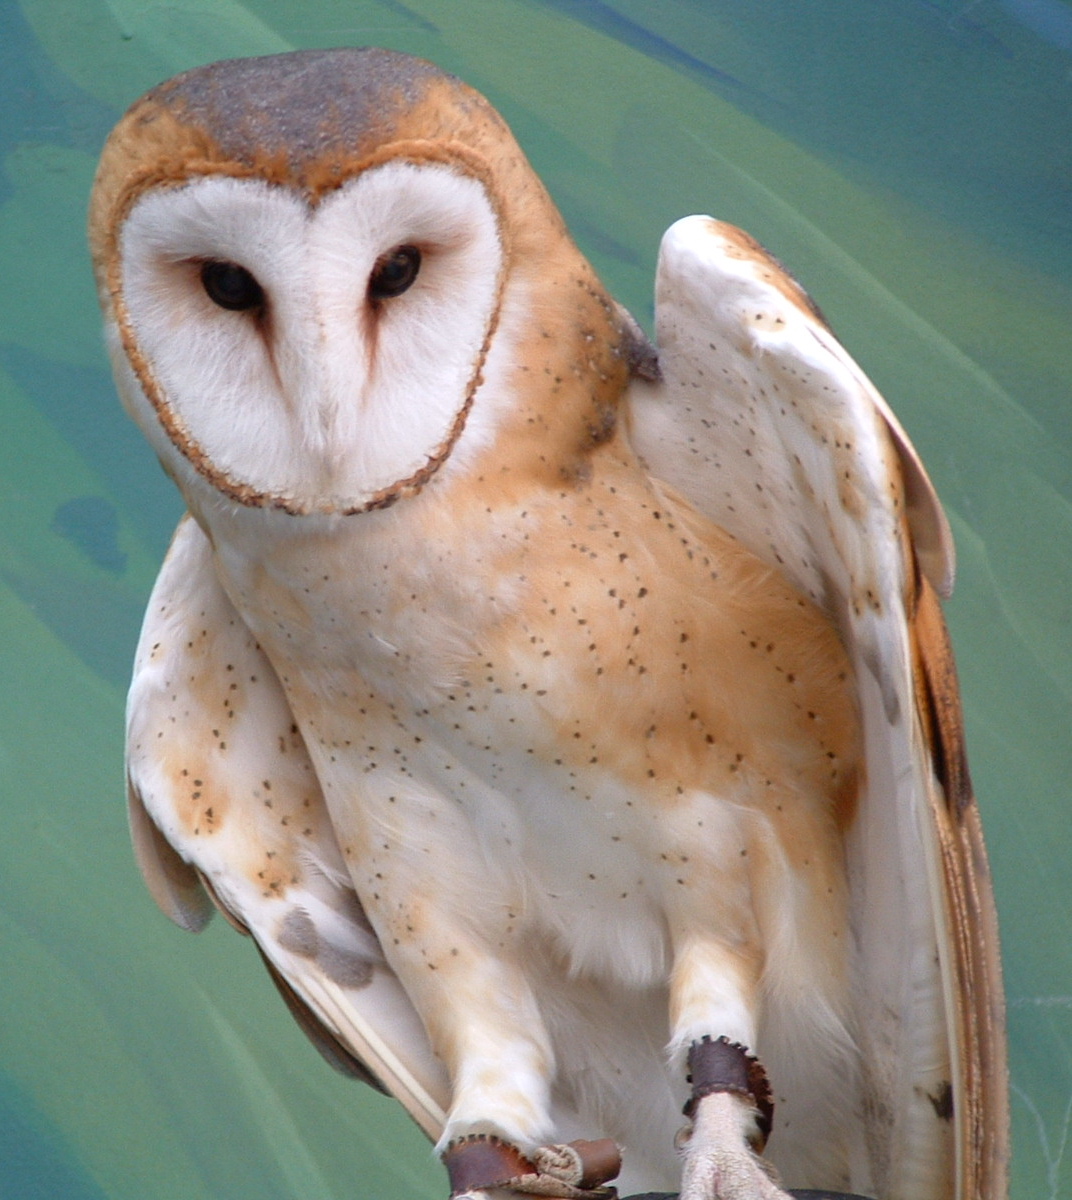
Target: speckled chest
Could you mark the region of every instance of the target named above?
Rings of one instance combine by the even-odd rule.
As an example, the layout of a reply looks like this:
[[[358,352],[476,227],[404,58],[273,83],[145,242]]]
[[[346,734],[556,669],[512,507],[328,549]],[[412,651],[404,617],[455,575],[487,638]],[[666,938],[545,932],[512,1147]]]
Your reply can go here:
[[[225,587],[280,672],[285,687],[332,693],[344,708],[354,691],[367,691],[402,712],[426,716],[436,711],[450,727],[480,725],[480,742],[497,722],[500,747],[515,743],[531,754],[585,739],[572,725],[598,726],[602,743],[641,734],[648,744],[681,737],[693,750],[722,740],[704,724],[742,725],[725,693],[743,679],[775,721],[811,700],[816,681],[796,660],[808,656],[808,641],[832,642],[826,622],[729,538],[693,520],[681,506],[645,487],[613,460],[580,487],[544,488],[493,506],[470,493],[407,511],[367,514],[306,536],[257,541],[255,550],[227,538],[217,560]],[[549,745],[537,748],[540,726],[547,725]]]
[[[815,721],[817,684],[803,663],[826,637],[824,623],[729,542],[718,543],[612,460],[581,486],[494,505],[455,495],[453,503],[367,516],[315,538],[281,540],[265,555],[221,554],[224,583],[276,667],[318,768],[337,827],[344,827],[358,858],[374,854],[373,828],[390,827],[424,851],[456,858],[461,845],[497,876],[505,894],[527,877],[550,907],[540,920],[553,926],[559,900],[564,922],[587,912],[595,923],[626,912],[636,928],[653,927],[660,872],[677,885],[697,829],[714,825],[718,804],[761,804],[771,788],[807,790],[796,777],[816,777],[816,808],[830,799],[821,777],[831,761],[851,756],[842,697],[833,685],[834,708]],[[738,855],[747,847],[747,830],[706,853]],[[660,958],[654,931],[647,962]],[[744,701],[739,684],[747,679],[753,694]]]

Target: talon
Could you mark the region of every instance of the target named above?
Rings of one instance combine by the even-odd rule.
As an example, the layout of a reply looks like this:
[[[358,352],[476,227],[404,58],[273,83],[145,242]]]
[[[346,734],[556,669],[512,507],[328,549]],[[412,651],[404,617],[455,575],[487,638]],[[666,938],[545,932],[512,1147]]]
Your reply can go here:
[[[692,1134],[684,1147],[681,1200],[787,1200],[786,1193],[779,1188],[773,1167],[750,1148],[748,1137],[755,1117],[751,1096],[716,1090],[699,1097],[695,1102]]]

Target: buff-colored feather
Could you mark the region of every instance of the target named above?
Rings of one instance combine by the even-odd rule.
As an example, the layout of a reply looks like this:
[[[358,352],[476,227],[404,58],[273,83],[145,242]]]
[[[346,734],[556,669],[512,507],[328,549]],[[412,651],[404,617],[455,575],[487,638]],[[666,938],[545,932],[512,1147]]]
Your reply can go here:
[[[139,646],[127,720],[132,832],[141,868],[161,908],[188,929],[202,926],[213,903],[256,942],[290,1007],[330,1061],[391,1091],[439,1145],[490,1133],[540,1162],[543,1144],[608,1134],[627,1147],[622,1189],[681,1188],[683,1200],[784,1198],[752,1151],[753,1099],[720,1090],[699,1097],[682,1167],[673,1140],[688,1093],[682,1062],[694,1041],[723,1036],[759,1054],[777,1099],[769,1153],[789,1186],[851,1189],[893,1200],[1002,1200],[1006,1135],[998,955],[982,845],[967,780],[951,659],[935,596],[953,583],[949,527],[907,435],[796,283],[743,233],[696,217],[667,233],[656,281],[657,354],[600,285],[501,120],[475,92],[424,63],[379,51],[333,51],[212,65],[156,88],[118,126],[101,161],[90,225],[118,389],[190,506],[160,575]],[[229,262],[253,279],[249,303],[222,304],[206,281],[205,262]],[[379,286],[392,259],[418,265],[396,289]]]

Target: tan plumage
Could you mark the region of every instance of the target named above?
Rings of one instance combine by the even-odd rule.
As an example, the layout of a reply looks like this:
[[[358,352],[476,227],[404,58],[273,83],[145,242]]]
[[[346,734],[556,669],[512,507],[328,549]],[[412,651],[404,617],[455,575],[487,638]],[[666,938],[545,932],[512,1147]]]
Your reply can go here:
[[[378,1079],[440,1143],[490,1132],[535,1157],[541,1144],[609,1133],[627,1146],[623,1187],[676,1187],[672,1139],[686,1091],[682,1061],[692,1041],[723,1035],[758,1052],[775,1088],[771,1154],[789,1186],[852,1188],[897,1200],[1002,1196],[1006,1147],[1000,976],[984,854],[967,778],[950,652],[935,594],[953,582],[949,529],[908,439],[796,284],[743,233],[701,217],[678,223],[664,241],[657,283],[658,364],[635,324],[606,296],[502,122],[479,96],[429,65],[380,51],[336,51],[214,65],[165,84],[132,108],[106,147],[94,193],[90,233],[121,394],[190,505],[153,595],[139,649],[127,720],[132,822],[142,872],[165,912],[192,929],[207,919],[205,892],[255,939],[298,1017],[335,1063]],[[750,1150],[751,1099],[720,1090],[700,1099],[684,1154],[684,1200],[781,1195]]]

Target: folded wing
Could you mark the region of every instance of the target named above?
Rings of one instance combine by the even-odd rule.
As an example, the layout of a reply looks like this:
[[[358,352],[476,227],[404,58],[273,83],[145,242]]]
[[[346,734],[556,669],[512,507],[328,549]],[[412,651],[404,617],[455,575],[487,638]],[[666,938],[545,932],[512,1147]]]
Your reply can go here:
[[[162,910],[185,929],[199,930],[216,906],[237,929],[252,936],[293,1014],[331,1064],[396,1096],[430,1138],[439,1137],[448,1093],[445,1072],[432,1054],[421,1023],[384,957],[348,878],[307,752],[272,668],[216,581],[209,544],[195,522],[187,518],[179,527],[150,600],[136,658],[127,716],[127,760],[132,838],[142,874]]]
[[[949,525],[919,459],[889,408],[836,339],[811,301],[784,269],[743,232],[705,216],[676,222],[663,240],[656,282],[658,370],[634,381],[627,411],[631,440],[652,473],[737,537],[832,616],[854,660],[866,741],[867,781],[846,848],[855,938],[855,1021],[861,1061],[858,1188],[887,1197],[1004,1197],[1008,1140],[1003,1005],[996,926],[983,843],[966,767],[955,673],[938,599],[951,591],[954,566]]]

